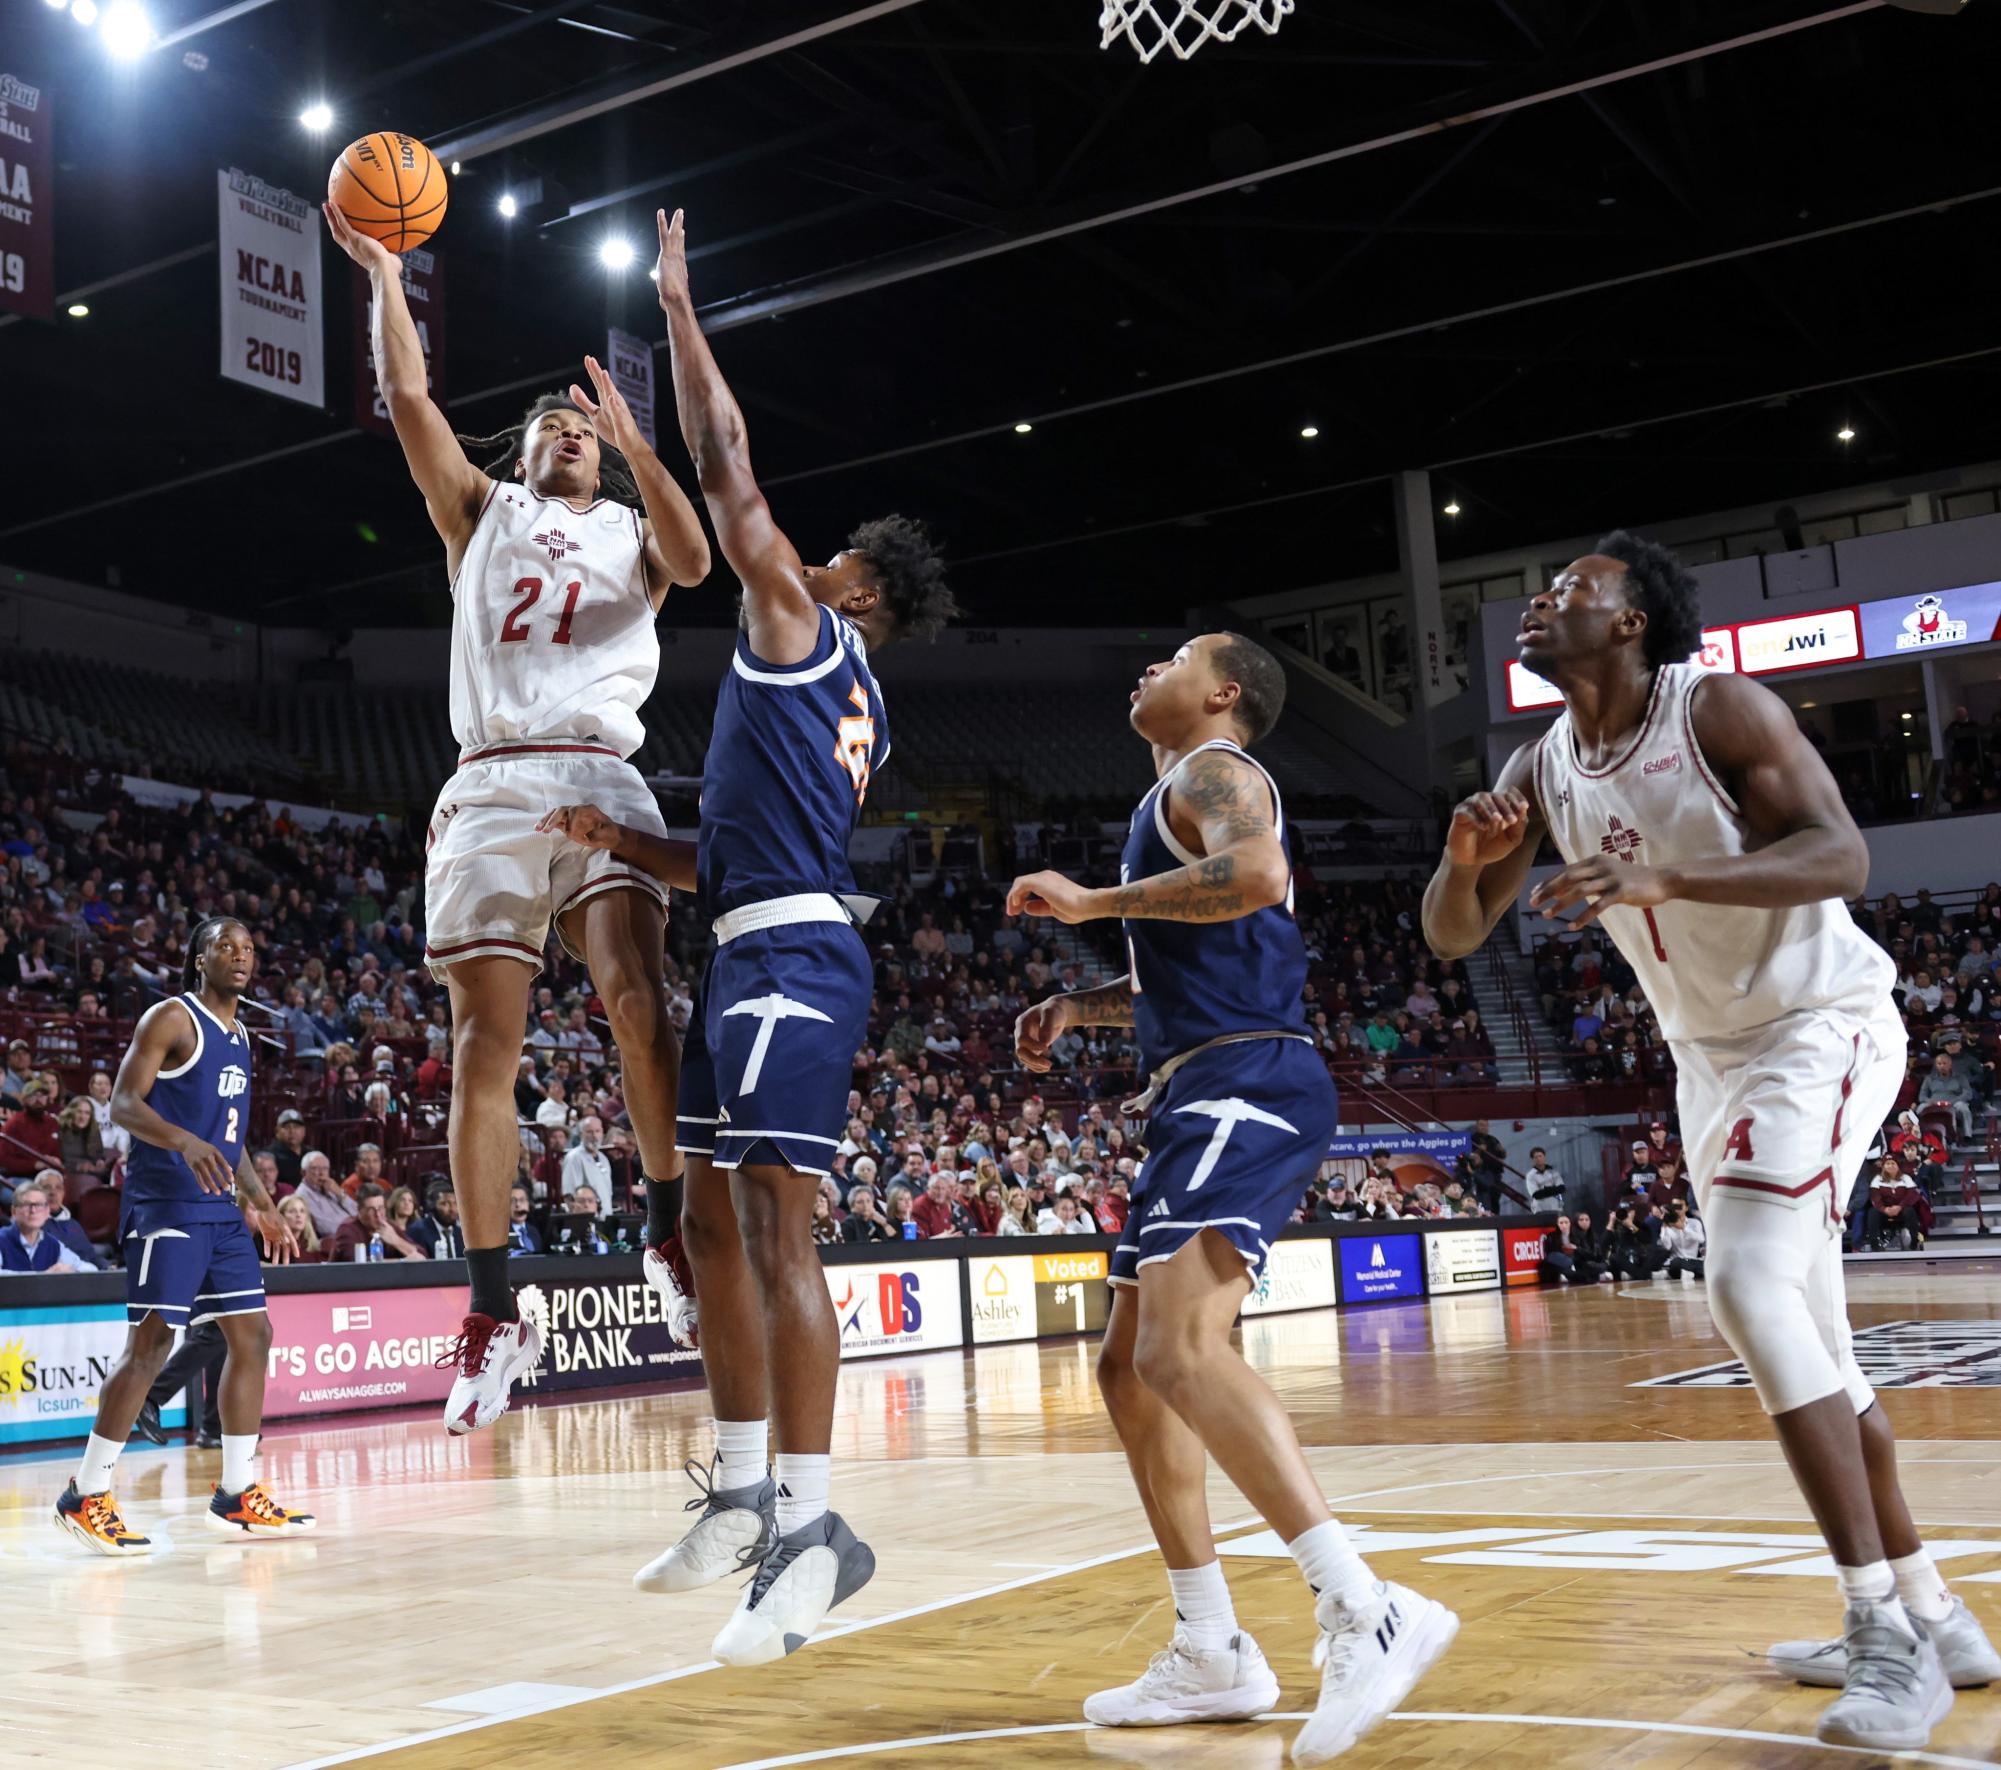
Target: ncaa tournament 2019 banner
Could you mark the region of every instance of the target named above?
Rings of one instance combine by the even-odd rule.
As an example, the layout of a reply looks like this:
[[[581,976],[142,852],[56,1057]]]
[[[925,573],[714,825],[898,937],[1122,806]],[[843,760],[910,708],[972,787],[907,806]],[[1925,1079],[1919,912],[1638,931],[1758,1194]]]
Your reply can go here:
[[[650,341],[611,327],[607,335],[606,369],[613,383],[626,400],[638,427],[649,443],[657,448],[654,401],[654,354]]]
[[[218,231],[221,309],[221,375],[267,392],[316,407],[324,404],[324,364],[320,254],[321,219],[308,201],[232,167],[218,172]]]
[[[401,254],[401,284],[423,353],[427,389],[435,403],[444,403],[444,291],[441,264],[436,254],[422,247]],[[386,437],[395,434],[376,379],[370,335],[373,316],[372,283],[367,273],[355,265],[352,310],[354,317],[354,422],[361,428]]]
[[[121,1358],[127,1338],[126,1308],[121,1302],[45,1308],[0,1309],[0,1444],[87,1436],[95,1417],[101,1387]],[[184,1404],[178,1399],[162,1415],[162,1423],[171,1426],[186,1424]]]
[[[47,87],[28,82],[12,72],[0,72],[0,309],[45,319],[54,316],[53,198],[54,176],[52,99]]]
[[[843,1360],[887,1353],[955,1348],[963,1344],[960,1308],[962,1263],[956,1260],[923,1260],[900,1265],[837,1265],[823,1268],[836,1312]]]

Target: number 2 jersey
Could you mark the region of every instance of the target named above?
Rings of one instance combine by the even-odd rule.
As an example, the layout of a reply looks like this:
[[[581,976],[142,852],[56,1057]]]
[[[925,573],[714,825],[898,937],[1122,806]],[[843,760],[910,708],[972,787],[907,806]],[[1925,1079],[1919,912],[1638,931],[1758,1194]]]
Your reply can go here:
[[[495,481],[483,506],[451,586],[454,603],[450,697],[451,728],[464,756],[497,745],[573,740],[607,746],[629,759],[646,735],[638,712],[656,684],[660,660],[656,615],[645,580],[642,529],[637,511],[603,498],[580,512],[564,501],[537,497],[522,481]]]
[[[239,1022],[234,1027],[220,1020],[191,992],[175,998],[193,1022],[196,1049],[179,1066],[161,1069],[144,1099],[170,1125],[193,1134],[219,1150],[234,1176],[249,1132],[251,1060],[249,1038]],[[120,1240],[133,1233],[143,1236],[188,1222],[238,1220],[240,1211],[232,1193],[206,1193],[182,1155],[135,1137],[128,1157],[121,1201]]]
[[[752,903],[807,893],[843,894],[855,890],[847,849],[871,780],[891,752],[883,695],[868,666],[866,645],[853,623],[822,604],[815,648],[803,662],[781,667],[756,658],[746,633],[738,632],[732,663],[719,691],[704,772],[698,851],[698,883],[708,914],[718,917]]]
[[[1648,910],[1610,905],[1599,919],[1635,973],[1670,1042],[1725,1037],[1769,1024],[1787,1014],[1818,1009],[1869,1017],[1886,1003],[1895,975],[1890,957],[1856,927],[1839,898],[1779,909],[1673,901]],[[1660,667],[1640,730],[1603,769],[1588,770],[1580,763],[1567,710],[1536,744],[1533,760],[1534,797],[1566,864],[1603,854],[1641,866],[1663,866],[1745,854],[1761,845],[1699,749],[1692,720],[1692,700],[1705,674],[1687,662]]]
[[[1167,1060],[1228,1034],[1270,1031],[1305,1036],[1303,991],[1308,969],[1304,942],[1294,917],[1289,845],[1277,786],[1267,771],[1234,744],[1219,739],[1193,750],[1157,781],[1136,808],[1121,858],[1121,884],[1196,864],[1201,858],[1178,843],[1167,817],[1166,796],[1190,760],[1206,751],[1221,749],[1242,757],[1262,776],[1271,793],[1276,833],[1288,861],[1288,884],[1284,901],[1222,922],[1196,924],[1153,918],[1125,919],[1135,1021],[1147,1073],[1156,1072]]]

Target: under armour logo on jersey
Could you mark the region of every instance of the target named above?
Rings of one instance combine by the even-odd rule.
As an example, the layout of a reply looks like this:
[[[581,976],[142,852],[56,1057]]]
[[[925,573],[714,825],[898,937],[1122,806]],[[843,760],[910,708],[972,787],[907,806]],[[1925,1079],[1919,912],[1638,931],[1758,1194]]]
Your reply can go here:
[[[1631,861],[1635,851],[1644,839],[1638,831],[1622,824],[1621,819],[1615,815],[1609,818],[1609,833],[1601,839],[1601,851],[1627,861]]]
[[[802,1018],[831,1024],[831,1016],[817,1009],[779,993],[774,993],[737,1002],[724,1009],[724,1017],[751,1015],[762,1021],[737,1092],[745,1095],[756,1089],[776,1024],[785,1018]]]
[[[246,1070],[236,1065],[230,1065],[219,1073],[217,1087],[218,1098],[229,1099],[248,1092],[249,1080]]]
[[[533,537],[535,543],[545,548],[553,562],[559,562],[569,552],[581,550],[581,543],[569,540],[561,529],[553,527]]]
[[[1298,1135],[1296,1127],[1281,1117],[1254,1106],[1240,1098],[1233,1097],[1228,1099],[1197,1101],[1176,1109],[1177,1114],[1190,1114],[1209,1117],[1216,1121],[1215,1128],[1187,1188],[1189,1192],[1199,1189],[1214,1170],[1237,1125],[1247,1122],[1262,1124],[1294,1135]]]

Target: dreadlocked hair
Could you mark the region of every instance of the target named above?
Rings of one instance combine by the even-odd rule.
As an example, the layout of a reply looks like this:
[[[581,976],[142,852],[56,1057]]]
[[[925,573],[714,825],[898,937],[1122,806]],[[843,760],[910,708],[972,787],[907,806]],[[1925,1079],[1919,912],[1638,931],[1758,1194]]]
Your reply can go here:
[[[542,416],[553,411],[581,411],[570,398],[557,392],[539,396],[514,426],[488,436],[456,435],[469,456],[493,479],[510,480],[523,454],[526,433]],[[599,494],[632,507],[641,508],[643,501],[629,463],[620,451],[600,439]]]
[[[232,926],[248,928],[239,918],[231,916],[212,916],[201,921],[189,936],[188,949],[182,966],[182,986],[185,993],[198,992],[202,982],[201,967],[208,948],[217,934],[224,928]]]
[[[1698,580],[1667,547],[1622,529],[1602,537],[1593,551],[1624,563],[1631,602],[1648,616],[1642,642],[1646,663],[1652,668],[1685,661],[1703,646]]]
[[[943,554],[922,521],[892,514],[861,523],[848,537],[847,547],[867,558],[898,637],[930,638],[962,611],[945,580]]]

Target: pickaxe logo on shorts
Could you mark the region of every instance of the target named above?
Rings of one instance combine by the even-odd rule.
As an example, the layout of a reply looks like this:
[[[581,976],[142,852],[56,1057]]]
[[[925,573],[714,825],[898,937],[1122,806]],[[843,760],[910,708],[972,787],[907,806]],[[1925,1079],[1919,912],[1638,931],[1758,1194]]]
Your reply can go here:
[[[1232,1097],[1227,1099],[1197,1101],[1176,1109],[1177,1113],[1211,1117],[1215,1122],[1215,1128],[1187,1188],[1191,1192],[1200,1188],[1213,1171],[1237,1126],[1246,1122],[1266,1125],[1297,1136],[1297,1128],[1281,1117],[1254,1106],[1240,1098]]]
[[[831,1024],[831,1016],[807,1004],[774,992],[764,996],[744,999],[724,1009],[724,1017],[747,1015],[756,1016],[761,1022],[738,1090],[739,1094],[748,1094],[756,1089],[777,1022],[787,1018],[801,1018]]]

